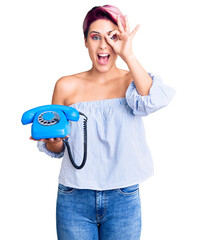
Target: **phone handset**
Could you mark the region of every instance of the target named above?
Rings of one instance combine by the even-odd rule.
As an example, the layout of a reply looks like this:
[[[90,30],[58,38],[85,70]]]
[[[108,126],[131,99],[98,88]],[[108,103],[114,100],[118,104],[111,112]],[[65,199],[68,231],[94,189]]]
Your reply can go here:
[[[79,119],[79,112],[75,109],[71,107],[60,105],[45,105],[43,106],[37,107],[29,110],[24,113],[21,120],[23,124],[25,124],[32,123],[36,113],[39,111],[47,111],[47,110],[51,111],[60,110],[64,112],[68,120],[74,121],[78,121]]]
[[[23,114],[21,121],[24,125],[26,124],[33,123],[31,127],[31,133],[33,138],[37,140],[41,139],[54,138],[59,138],[57,137],[63,138],[68,135],[71,131],[69,121],[78,121],[80,116],[78,115],[83,115],[85,118],[83,123],[84,137],[84,155],[82,163],[80,166],[76,165],[72,157],[72,156],[68,140],[68,138],[65,139],[64,142],[67,146],[69,157],[73,166],[78,169],[81,169],[85,164],[87,156],[87,118],[84,113],[79,112],[74,108],[62,105],[45,105],[38,107],[34,108],[27,111]]]

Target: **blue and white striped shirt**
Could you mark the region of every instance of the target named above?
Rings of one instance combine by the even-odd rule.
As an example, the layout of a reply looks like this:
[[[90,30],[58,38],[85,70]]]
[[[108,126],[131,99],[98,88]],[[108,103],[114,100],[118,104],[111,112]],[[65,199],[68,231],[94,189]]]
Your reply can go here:
[[[44,142],[38,142],[38,148],[52,157],[63,158],[59,178],[59,183],[70,187],[82,189],[105,190],[121,188],[140,183],[153,175],[154,169],[151,153],[147,144],[142,116],[146,116],[168,105],[175,94],[175,90],[169,86],[163,84],[162,80],[159,76],[155,76],[149,73],[153,81],[148,95],[144,96],[139,95],[135,86],[134,82],[131,82],[126,92],[125,98],[116,98],[96,101],[80,102],[70,105],[72,107],[83,113],[88,117],[87,128],[87,160],[85,165],[82,169],[78,170],[73,167],[70,161],[67,150],[58,154],[53,153],[47,150]],[[69,142],[73,158],[78,166],[81,164],[83,157],[83,117],[77,122],[70,121],[71,127],[71,132],[69,135]]]

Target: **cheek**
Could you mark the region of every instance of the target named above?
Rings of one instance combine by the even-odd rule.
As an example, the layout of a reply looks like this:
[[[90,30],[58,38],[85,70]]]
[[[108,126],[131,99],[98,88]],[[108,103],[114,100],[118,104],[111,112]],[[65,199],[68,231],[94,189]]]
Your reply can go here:
[[[93,47],[88,47],[88,49],[89,55],[93,55],[94,51],[92,48]]]
[[[95,58],[95,51],[91,48],[89,46],[88,50],[90,59],[93,61]]]
[[[97,45],[95,44],[89,44],[88,49],[90,57],[91,56],[95,55],[97,51]]]
[[[112,48],[112,51],[110,53],[111,59],[112,57],[115,62],[118,56],[114,51]]]

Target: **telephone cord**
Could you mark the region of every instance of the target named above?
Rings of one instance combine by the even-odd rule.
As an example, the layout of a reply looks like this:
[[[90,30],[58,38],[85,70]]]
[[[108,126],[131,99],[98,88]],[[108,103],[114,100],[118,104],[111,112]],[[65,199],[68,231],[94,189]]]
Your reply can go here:
[[[72,156],[71,150],[70,147],[68,140],[68,138],[67,138],[63,140],[66,145],[68,150],[68,154],[71,162],[73,166],[77,169],[82,169],[84,166],[86,162],[87,156],[87,119],[88,119],[86,115],[80,112],[79,113],[79,114],[84,116],[85,118],[83,120],[83,124],[84,140],[84,153],[83,160],[81,164],[82,165],[76,165],[76,164]]]

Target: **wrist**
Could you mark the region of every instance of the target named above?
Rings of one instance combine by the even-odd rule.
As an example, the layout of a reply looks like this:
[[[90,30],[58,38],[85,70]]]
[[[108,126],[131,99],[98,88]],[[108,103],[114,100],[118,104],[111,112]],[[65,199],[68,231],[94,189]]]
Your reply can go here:
[[[52,142],[48,142],[50,141],[46,142],[46,148],[50,151],[55,153],[59,153],[63,151],[64,149],[64,144],[62,138],[61,141],[55,142],[56,141]]]
[[[132,53],[128,54],[127,55],[122,57],[122,58],[125,62],[127,65],[131,62],[136,59],[135,55]]]

